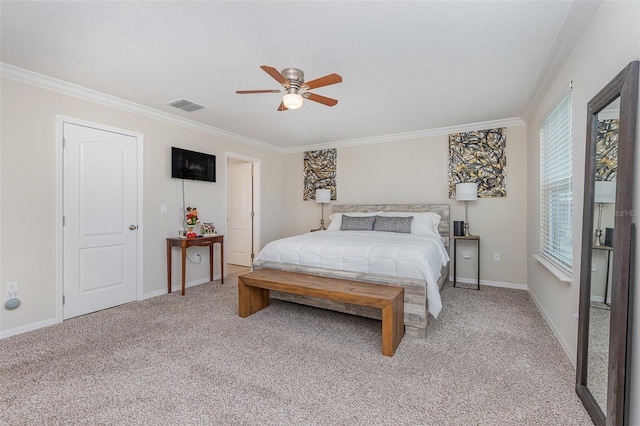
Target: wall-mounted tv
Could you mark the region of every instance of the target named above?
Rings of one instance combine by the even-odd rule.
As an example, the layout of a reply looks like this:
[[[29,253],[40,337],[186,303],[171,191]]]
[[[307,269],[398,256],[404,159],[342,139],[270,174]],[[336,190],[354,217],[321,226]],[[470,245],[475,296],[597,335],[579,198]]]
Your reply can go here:
[[[216,182],[216,156],[214,155],[191,151],[175,147],[172,147],[171,176],[175,178]]]

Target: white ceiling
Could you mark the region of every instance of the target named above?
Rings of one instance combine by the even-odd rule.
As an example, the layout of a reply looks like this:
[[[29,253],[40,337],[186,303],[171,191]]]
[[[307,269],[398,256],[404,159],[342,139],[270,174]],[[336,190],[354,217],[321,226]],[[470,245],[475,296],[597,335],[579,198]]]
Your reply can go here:
[[[577,38],[590,15],[576,14],[577,1],[475,1],[297,2],[279,1],[237,2],[127,1],[109,2],[1,1],[1,62],[49,76],[257,141],[266,143],[281,151],[394,135],[398,136],[475,123],[498,122],[520,117],[525,121],[541,87],[562,60],[563,41]],[[296,67],[303,70],[307,81],[332,73],[340,73],[344,82],[311,91],[340,101],[334,108],[306,100],[301,110],[278,112],[280,94],[237,95],[237,89],[282,89],[278,83],[259,68],[262,64],[277,68]],[[207,107],[189,114],[165,104],[183,97]]]

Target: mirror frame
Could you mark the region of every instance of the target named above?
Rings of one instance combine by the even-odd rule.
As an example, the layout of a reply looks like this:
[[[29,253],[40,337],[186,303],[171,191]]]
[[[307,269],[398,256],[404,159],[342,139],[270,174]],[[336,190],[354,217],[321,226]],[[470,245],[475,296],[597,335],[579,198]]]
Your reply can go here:
[[[623,425],[628,423],[630,377],[627,373],[630,363],[632,294],[633,290],[634,235],[635,231],[632,216],[634,157],[638,100],[638,77],[639,61],[632,61],[588,103],[583,217],[581,253],[579,315],[576,378],[576,392],[596,425]],[[616,185],[616,190],[611,301],[611,309],[606,416],[588,389],[587,376],[588,344],[590,312],[591,276],[594,214],[595,170],[597,135],[597,115],[619,96],[620,101],[617,181],[625,184]]]

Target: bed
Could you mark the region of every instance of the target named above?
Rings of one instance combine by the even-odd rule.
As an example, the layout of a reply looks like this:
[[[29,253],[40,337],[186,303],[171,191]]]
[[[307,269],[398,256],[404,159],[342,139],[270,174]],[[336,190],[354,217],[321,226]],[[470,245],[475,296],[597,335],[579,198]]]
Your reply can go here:
[[[436,319],[442,306],[439,291],[448,278],[449,266],[449,243],[450,233],[448,204],[386,204],[382,205],[333,205],[332,221],[327,231],[311,232],[270,242],[260,252],[253,263],[253,270],[267,268],[321,276],[348,279],[401,287],[405,288],[404,313],[405,332],[407,336],[425,337],[429,314]],[[353,219],[354,216],[370,217],[379,215],[387,217],[414,216],[411,220],[411,233],[369,231],[339,230],[343,216],[347,224],[364,222],[368,219]],[[272,291],[271,298],[372,318],[380,319],[380,310]],[[377,223],[388,224],[395,219],[386,219]],[[428,225],[430,230],[424,231]]]

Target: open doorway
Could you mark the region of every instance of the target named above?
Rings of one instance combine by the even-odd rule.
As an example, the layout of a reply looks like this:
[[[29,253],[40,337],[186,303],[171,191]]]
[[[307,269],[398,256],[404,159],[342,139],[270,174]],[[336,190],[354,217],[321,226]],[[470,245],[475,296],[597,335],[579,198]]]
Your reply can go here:
[[[237,273],[247,270],[251,265],[259,247],[259,241],[260,205],[259,201],[260,187],[260,164],[259,160],[230,153],[226,153],[226,178],[227,224],[225,243],[227,250],[226,254],[229,274]]]

